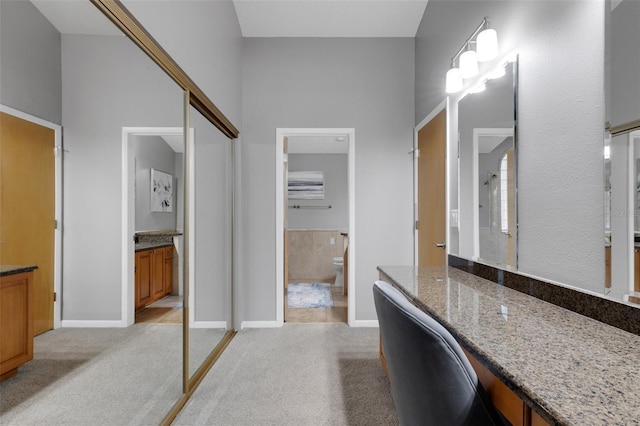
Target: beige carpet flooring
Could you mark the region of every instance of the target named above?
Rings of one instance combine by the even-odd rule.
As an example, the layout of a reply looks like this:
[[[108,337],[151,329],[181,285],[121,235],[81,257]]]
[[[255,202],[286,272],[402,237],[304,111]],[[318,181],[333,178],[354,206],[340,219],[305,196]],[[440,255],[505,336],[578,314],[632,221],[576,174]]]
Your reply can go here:
[[[34,339],[34,359],[19,368],[18,374],[0,384],[0,425],[30,426],[35,425],[85,426],[94,425],[108,426],[115,425],[158,425],[182,394],[182,324],[136,324],[127,328],[82,329],[78,328],[57,329],[38,336]]]
[[[175,425],[315,425],[398,425],[389,385],[378,358],[378,328],[351,328],[344,324],[285,324],[282,328],[240,330],[175,421]],[[177,324],[137,324],[128,328],[112,329],[59,329],[35,337],[35,359],[22,366],[17,375],[0,384],[0,424],[24,426],[40,425],[81,426],[158,425],[181,395],[181,326]],[[202,359],[212,345],[212,330],[193,330],[192,355]]]
[[[240,330],[173,423],[175,425],[223,425],[227,426],[258,425],[284,425],[301,426],[342,425],[359,426],[398,425],[387,378],[378,358],[378,328],[351,328],[344,324],[285,324],[282,328]]]

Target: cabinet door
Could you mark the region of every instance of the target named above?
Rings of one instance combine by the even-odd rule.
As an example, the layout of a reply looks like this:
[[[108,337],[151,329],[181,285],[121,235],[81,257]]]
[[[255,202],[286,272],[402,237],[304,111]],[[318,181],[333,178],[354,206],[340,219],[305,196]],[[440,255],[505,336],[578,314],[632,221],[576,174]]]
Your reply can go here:
[[[164,265],[164,271],[163,275],[164,283],[164,294],[166,295],[171,293],[173,289],[173,257],[174,247],[170,246],[165,248]]]
[[[136,272],[136,309],[144,307],[151,299],[151,250],[136,252],[136,262],[135,266]]]
[[[152,250],[151,261],[151,266],[152,270],[151,275],[152,289],[152,300],[158,300],[164,296],[164,282],[163,278],[164,270],[164,248]]]
[[[0,381],[7,379],[16,373],[19,366],[33,358],[33,272],[28,272],[0,277]]]

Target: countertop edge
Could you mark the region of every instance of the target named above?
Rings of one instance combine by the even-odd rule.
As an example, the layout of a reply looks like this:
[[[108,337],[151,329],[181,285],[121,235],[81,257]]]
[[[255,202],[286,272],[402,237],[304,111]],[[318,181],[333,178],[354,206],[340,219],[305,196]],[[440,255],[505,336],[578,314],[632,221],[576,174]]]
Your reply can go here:
[[[445,320],[437,313],[403,288],[402,284],[396,281],[393,277],[383,270],[384,266],[378,266],[377,271],[389,280],[387,280],[391,285],[399,290],[409,300],[420,309],[427,313],[450,332],[460,344],[480,362],[485,367],[506,385],[510,389],[549,423],[555,425],[569,426],[573,424],[562,415],[547,404],[526,388],[520,385],[517,380],[513,375],[509,374],[493,359],[489,356],[470,340],[458,332],[456,328]],[[491,283],[497,286],[499,284]]]
[[[30,272],[39,268],[35,265],[2,265],[0,268],[0,277],[13,275],[26,272]]]

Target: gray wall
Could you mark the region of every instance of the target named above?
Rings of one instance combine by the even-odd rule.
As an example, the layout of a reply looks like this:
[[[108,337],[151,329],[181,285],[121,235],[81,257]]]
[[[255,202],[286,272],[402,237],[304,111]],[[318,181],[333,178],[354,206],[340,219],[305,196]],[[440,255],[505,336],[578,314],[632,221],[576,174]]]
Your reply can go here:
[[[59,33],[29,1],[0,1],[0,103],[51,122],[61,124],[62,109],[61,86],[61,38]]]
[[[176,220],[178,208],[177,195],[179,189],[177,185],[176,162],[176,153],[160,136],[133,136],[135,159],[135,211],[136,215],[135,222],[135,232],[142,231],[176,229]],[[152,212],[150,201],[150,180],[151,168],[173,175],[173,207],[171,212]]]
[[[611,107],[609,119],[612,125],[617,125],[640,119],[640,47],[640,8],[640,2],[636,0],[624,0],[611,12],[610,41],[610,64],[610,82],[611,92],[610,97]]]
[[[289,209],[288,216],[288,229],[293,230],[334,230],[347,231],[349,227],[348,200],[348,154],[288,154],[289,171],[324,171],[324,200],[290,200],[288,205],[297,204],[307,206],[324,206],[331,205],[332,209]]]
[[[126,38],[119,36],[86,36],[64,35],[62,39],[63,85],[63,120],[65,132],[64,183],[64,232],[63,275],[64,289],[63,320],[119,320],[121,316],[122,224],[122,127],[183,126],[183,92],[135,46]]]
[[[445,98],[444,78],[452,56],[484,16],[489,16],[492,25],[498,32],[502,53],[516,51],[520,56],[518,167],[519,267],[521,271],[568,284],[602,291],[604,287],[603,206],[604,40],[604,3],[578,1],[546,2],[430,1],[416,39],[416,123],[423,118]],[[457,125],[457,108],[452,108],[451,131],[455,133]],[[450,152],[450,158],[456,158],[456,152]]]
[[[172,57],[237,128],[241,130],[242,110],[241,98],[242,88],[242,38],[238,21],[232,1],[228,0],[205,1],[194,0],[152,1],[124,0],[125,5]]]
[[[249,321],[275,320],[276,265],[275,242],[275,129],[301,127],[355,128],[356,220],[357,228],[355,232],[356,320],[371,320],[376,318],[370,287],[377,276],[376,266],[383,264],[412,264],[412,158],[407,153],[413,146],[414,66],[414,39],[248,39],[244,43],[243,86],[243,113],[242,162],[241,223],[243,234],[240,242],[242,272],[242,316]]]
[[[65,286],[63,320],[112,320],[120,318],[121,243],[120,238],[121,126],[181,126],[183,122],[183,92],[132,44],[122,37],[63,36],[63,42],[65,143],[69,152],[65,160],[65,229],[64,278]],[[181,65],[237,127],[241,128],[241,57],[242,39],[232,2],[125,2],[162,45]],[[201,164],[208,155],[217,155],[211,142],[222,135],[214,129],[210,131],[196,122],[196,138],[204,142],[197,149],[201,159],[197,164],[201,192],[207,190],[207,179],[218,172]],[[208,282],[226,282],[229,259],[209,246],[199,250],[195,261],[204,265],[197,271],[205,275],[208,268],[219,267],[216,276],[208,276]],[[202,196],[196,215],[212,210],[223,194],[211,190],[208,197]],[[202,303],[214,299],[223,304],[229,296],[211,295],[212,287],[201,289]],[[224,319],[196,308],[197,320]],[[221,259],[223,266],[208,261],[212,259]],[[202,230],[208,236],[211,231],[216,225]],[[96,194],[93,188],[100,188],[101,194]],[[208,221],[201,219],[204,228]]]
[[[239,146],[242,138],[242,57],[243,41],[234,6],[230,0],[214,1],[161,1],[145,2],[125,0],[125,5],[225,115],[241,132],[240,138],[232,142]],[[230,202],[229,186],[232,171],[230,166],[231,150],[229,140],[213,127],[196,116],[191,126],[196,128],[196,197],[197,201],[196,224],[198,231],[195,239],[196,247],[196,321],[228,320],[230,294],[231,254],[229,250],[231,234],[230,218],[231,206],[220,202],[224,199]],[[240,191],[243,185],[243,175],[240,155],[236,155],[233,185]],[[246,296],[241,285],[234,290],[236,306],[236,322],[238,328],[240,323],[241,302]],[[242,269],[246,265],[238,264],[235,274],[236,282],[241,283]],[[243,255],[238,243],[233,251],[239,260]],[[236,231],[239,239],[243,232],[236,220]],[[241,211],[240,203],[236,197],[236,211]]]

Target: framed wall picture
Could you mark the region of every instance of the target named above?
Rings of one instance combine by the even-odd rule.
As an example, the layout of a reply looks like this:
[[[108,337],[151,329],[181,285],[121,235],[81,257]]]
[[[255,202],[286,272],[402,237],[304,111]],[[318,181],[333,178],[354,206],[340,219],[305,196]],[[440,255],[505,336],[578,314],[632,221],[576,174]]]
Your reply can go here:
[[[290,171],[288,174],[288,199],[324,199],[324,172],[320,171]]]
[[[173,206],[173,175],[153,169],[151,169],[151,174],[150,183],[151,181],[150,196],[151,206],[150,210],[153,212],[172,212]]]

